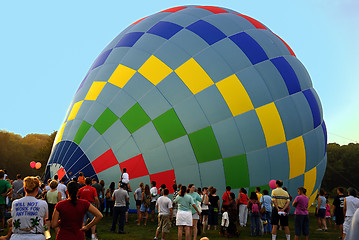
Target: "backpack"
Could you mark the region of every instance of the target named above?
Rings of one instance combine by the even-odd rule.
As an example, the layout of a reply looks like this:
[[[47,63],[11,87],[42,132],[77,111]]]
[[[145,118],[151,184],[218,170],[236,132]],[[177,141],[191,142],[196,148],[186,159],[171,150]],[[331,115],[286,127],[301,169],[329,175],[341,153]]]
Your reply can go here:
[[[254,214],[259,214],[259,206],[257,201],[253,201],[255,202],[252,202],[251,212]]]

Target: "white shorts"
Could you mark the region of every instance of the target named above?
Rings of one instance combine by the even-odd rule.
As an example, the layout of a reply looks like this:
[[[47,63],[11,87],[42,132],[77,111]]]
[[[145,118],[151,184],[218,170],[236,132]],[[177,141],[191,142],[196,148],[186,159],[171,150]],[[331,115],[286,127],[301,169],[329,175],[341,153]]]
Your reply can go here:
[[[179,226],[192,226],[192,212],[190,211],[184,211],[178,210],[177,212],[176,221],[176,225]]]
[[[192,219],[197,220],[199,220],[200,219],[198,213],[197,212],[193,214],[192,215]]]
[[[347,216],[346,215],[345,220],[343,224],[343,233],[347,235],[349,232],[351,227],[352,217],[353,216]]]

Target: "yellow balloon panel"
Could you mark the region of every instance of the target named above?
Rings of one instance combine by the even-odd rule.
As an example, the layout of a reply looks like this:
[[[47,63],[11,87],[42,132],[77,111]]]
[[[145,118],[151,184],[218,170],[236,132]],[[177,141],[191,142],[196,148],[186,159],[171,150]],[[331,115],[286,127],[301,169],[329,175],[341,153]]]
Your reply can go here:
[[[257,114],[262,126],[264,134],[266,139],[267,147],[269,147],[277,145],[286,141],[285,134],[282,122],[279,114],[274,102],[273,102],[256,109]]]
[[[98,96],[104,87],[106,83],[107,82],[94,81],[91,86],[85,98],[85,100],[96,100]]]
[[[110,83],[121,88],[123,88],[130,79],[136,72],[136,70],[134,70],[128,67],[121,64],[119,64],[116,69],[111,76],[108,81]]]
[[[210,86],[214,84],[212,80],[199,64],[192,58],[186,62],[178,68],[175,70],[176,74],[180,77],[185,84],[190,90],[193,94],[195,94]]]
[[[218,88],[227,104],[233,116],[235,116],[239,115],[243,113],[254,109],[252,102],[247,92],[240,81],[235,74],[230,76],[216,83],[217,88]]]
[[[300,175],[304,174],[306,165],[306,157],[304,141],[302,136],[295,138],[287,142],[288,153],[289,157],[290,167],[289,179],[291,179]]]
[[[172,72],[173,70],[170,68],[164,63],[159,59],[153,55],[141,66],[141,68],[137,71],[140,73],[153,84],[156,85],[160,82]]]
[[[68,121],[75,119],[76,116],[83,102],[83,99],[82,101],[76,102],[73,106],[71,111],[67,120]]]

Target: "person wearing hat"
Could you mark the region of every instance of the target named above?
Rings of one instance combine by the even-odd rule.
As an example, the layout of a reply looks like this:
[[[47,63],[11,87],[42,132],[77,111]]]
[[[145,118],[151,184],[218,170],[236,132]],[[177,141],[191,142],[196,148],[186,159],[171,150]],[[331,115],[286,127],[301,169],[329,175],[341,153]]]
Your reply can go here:
[[[113,215],[113,220],[111,230],[111,232],[116,232],[116,226],[118,218],[119,218],[119,223],[118,221],[119,229],[119,234],[124,234],[125,219],[126,213],[127,208],[126,205],[129,201],[129,197],[128,193],[125,189],[127,185],[124,182],[123,184],[120,180],[119,185],[119,189],[115,190],[112,196],[112,198],[114,202]]]

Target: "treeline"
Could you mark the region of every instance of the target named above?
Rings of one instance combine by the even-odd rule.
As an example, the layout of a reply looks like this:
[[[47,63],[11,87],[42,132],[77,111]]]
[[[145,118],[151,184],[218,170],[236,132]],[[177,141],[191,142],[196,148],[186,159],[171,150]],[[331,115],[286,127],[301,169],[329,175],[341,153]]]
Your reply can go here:
[[[335,193],[336,195],[335,188],[341,186],[345,188],[353,187],[359,190],[359,144],[351,143],[347,145],[341,145],[334,143],[329,143],[327,146],[327,165],[326,172],[324,178],[322,182],[322,188],[328,192]]]
[[[54,131],[51,135],[43,134],[29,134],[24,137],[16,134],[1,130],[0,131],[0,168],[6,169],[10,178],[15,178],[16,174],[20,172],[23,176],[32,175],[43,175],[57,131]],[[334,192],[336,187],[340,186],[347,187],[356,187],[359,191],[359,144],[355,144],[351,143],[347,145],[341,145],[334,143],[330,143],[327,147],[327,154],[328,160],[326,172],[321,186],[328,192]],[[38,170],[30,168],[30,161],[41,162],[42,168]]]
[[[0,129],[0,169],[6,169],[8,174],[11,179],[14,179],[17,173],[21,173],[23,176],[32,175],[38,175],[42,176],[44,172],[51,150],[54,139],[56,135],[56,131],[50,135],[44,134],[29,134],[24,137],[17,134],[11,133]],[[30,166],[30,161],[41,162],[42,166],[39,170],[33,169]]]

